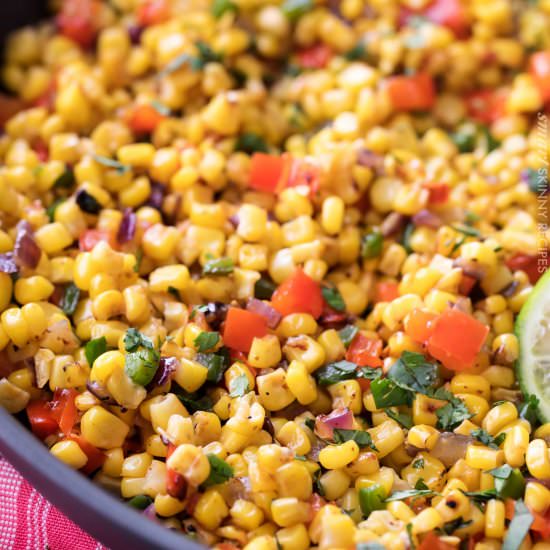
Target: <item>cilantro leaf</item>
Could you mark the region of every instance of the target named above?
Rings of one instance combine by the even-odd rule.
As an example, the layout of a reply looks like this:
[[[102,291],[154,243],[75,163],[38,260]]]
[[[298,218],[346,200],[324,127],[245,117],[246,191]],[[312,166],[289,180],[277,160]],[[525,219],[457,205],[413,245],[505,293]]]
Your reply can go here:
[[[322,286],[321,291],[324,299],[328,305],[337,311],[345,311],[346,308],[345,303],[339,291],[336,287]]]
[[[429,489],[412,489],[408,490],[399,491],[395,492],[387,498],[386,497],[385,502],[389,502],[398,500],[402,500],[410,498],[430,497],[438,494],[438,493]]]
[[[214,348],[218,343],[220,339],[220,335],[218,332],[214,332],[202,331],[197,337],[194,341],[194,343],[197,348],[199,352],[205,352]]]
[[[229,386],[230,392],[230,397],[240,397],[246,394],[249,390],[249,382],[247,377],[244,373],[232,379]]]
[[[436,364],[429,363],[422,354],[405,351],[397,361],[393,364],[388,373],[388,378],[392,380],[395,384],[404,389],[421,393],[426,394],[431,386],[432,387],[437,380],[438,376],[438,368]]]
[[[239,136],[235,145],[235,151],[242,151],[250,154],[258,152],[268,153],[269,149],[267,144],[263,138],[259,135],[255,133],[251,132],[245,132]]]
[[[213,0],[211,8],[211,12],[213,16],[217,19],[221,18],[226,12],[232,11],[237,12],[238,8],[232,1],[228,0]]]
[[[334,436],[334,441],[337,443],[343,443],[352,440],[356,442],[360,448],[365,447],[369,447],[376,451],[378,450],[375,446],[372,440],[370,433],[361,430],[341,429],[336,428],[333,430]]]
[[[211,411],[213,406],[213,401],[208,395],[200,396],[196,393],[189,393],[181,390],[175,393],[178,398],[183,404],[190,412],[203,411]]]
[[[391,409],[387,408],[385,411],[387,415],[398,423],[405,428],[410,429],[414,424],[412,419],[410,415],[403,413],[395,412]]]
[[[399,387],[394,381],[387,378],[380,378],[373,381],[370,388],[377,408],[384,408],[402,405],[411,405],[413,395],[411,391]]]
[[[142,348],[137,351],[129,353],[125,356],[125,364],[124,368],[126,373],[133,382],[144,387],[152,381],[159,366],[160,355],[158,351],[150,348]]]
[[[94,364],[95,359],[107,351],[107,345],[106,338],[103,336],[99,338],[93,339],[86,343],[85,348],[85,355],[88,363],[90,367]]]
[[[105,167],[112,168],[116,169],[119,174],[123,174],[131,170],[131,166],[121,163],[111,158],[100,155],[94,155],[93,156],[94,160]]]
[[[529,394],[525,396],[525,397],[523,402],[518,405],[518,413],[520,417],[530,422],[532,426],[536,425],[538,421],[537,412],[539,403],[539,399],[534,395]]]
[[[464,494],[470,498],[476,501],[483,502],[496,498],[497,493],[495,489],[488,489],[481,491],[463,491]]]
[[[137,350],[141,346],[146,348],[153,349],[153,344],[152,340],[148,337],[144,335],[134,328],[129,328],[126,332],[123,341],[125,348],[126,352],[132,352]]]
[[[292,22],[294,22],[302,16],[313,8],[314,4],[313,0],[285,0],[281,7],[281,9],[288,19]]]
[[[472,430],[469,434],[481,443],[493,449],[498,449],[503,442],[506,436],[506,433],[502,433],[496,437],[491,436],[486,430],[479,428],[481,429]]]
[[[223,483],[234,477],[234,470],[226,461],[213,454],[207,454],[207,457],[210,464],[210,473],[208,478],[203,482],[202,486],[207,487]]]
[[[229,366],[229,353],[227,348],[223,348],[214,353],[199,353],[195,356],[195,360],[201,364],[207,367],[208,371],[207,378],[208,382],[218,383],[221,381],[223,374]]]
[[[74,171],[70,168],[66,168],[64,172],[54,180],[53,187],[57,189],[62,188],[67,189],[73,186],[76,180],[75,181]]]
[[[357,373],[356,374],[357,364],[344,360],[342,360],[337,362],[331,363],[315,371],[315,376],[320,385],[330,385],[340,381],[355,378]]]
[[[373,231],[364,235],[361,242],[361,256],[366,259],[369,259],[377,257],[382,253],[383,243],[383,236],[381,232],[377,231]]]
[[[357,326],[351,325],[347,325],[339,331],[339,336],[342,342],[347,349],[357,334],[359,330]]]

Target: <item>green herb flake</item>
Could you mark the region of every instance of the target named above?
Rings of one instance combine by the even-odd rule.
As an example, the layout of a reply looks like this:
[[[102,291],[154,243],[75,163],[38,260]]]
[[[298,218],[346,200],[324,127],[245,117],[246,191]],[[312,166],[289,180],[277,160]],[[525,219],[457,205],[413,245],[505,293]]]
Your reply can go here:
[[[436,399],[445,400],[449,401],[446,405],[436,410],[436,415],[438,418],[437,428],[449,431],[455,428],[465,420],[470,418],[475,415],[470,413],[464,402],[459,398],[455,397],[451,392],[443,388],[439,388],[434,392],[429,395]]]
[[[414,424],[412,419],[410,415],[403,413],[395,412],[391,409],[386,409],[386,414],[405,428],[408,429],[412,428]]]
[[[213,454],[207,454],[207,457],[210,464],[210,475],[202,485],[204,487],[208,487],[226,482],[234,476],[234,470],[226,461]]]
[[[495,489],[489,489],[481,491],[463,491],[464,494],[475,501],[480,502],[485,502],[493,499],[497,497],[497,493]]]
[[[538,421],[537,412],[539,403],[539,399],[534,395],[528,394],[524,396],[524,401],[518,405],[518,413],[519,417],[528,421],[532,426],[536,425]]]
[[[481,217],[476,213],[469,210],[465,212],[465,223],[470,226],[477,222],[481,220]]]
[[[195,356],[195,360],[208,368],[207,378],[207,382],[219,383],[221,380],[225,371],[229,366],[230,360],[227,348],[223,348],[215,353],[199,353]]]
[[[379,378],[371,383],[370,388],[377,408],[380,409],[394,406],[405,405],[411,405],[413,393],[408,390],[401,388],[393,381],[387,378]]]
[[[454,532],[458,530],[466,527],[472,524],[474,520],[469,520],[465,521],[462,517],[457,518],[457,519],[444,523],[441,529],[438,530],[442,535],[449,536],[453,535]]]
[[[168,107],[157,100],[152,100],[150,103],[153,108],[161,115],[165,117],[170,117],[172,113],[171,114],[171,110]]]
[[[419,458],[412,462],[412,467],[415,469],[420,469],[424,468],[425,462],[423,458]]]
[[[123,339],[123,343],[127,352],[131,352],[136,351],[140,347],[144,347],[150,349],[154,348],[152,340],[134,328],[129,328],[126,332]]]
[[[88,341],[85,346],[85,356],[87,360],[89,366],[92,367],[95,360],[101,355],[107,351],[107,343],[106,338],[104,336]]]
[[[325,497],[325,491],[321,481],[320,478],[322,474],[321,469],[318,469],[313,475],[313,483],[315,490],[321,497]]]
[[[179,55],[166,64],[166,66],[158,73],[158,77],[162,78],[178,70],[188,63],[194,71],[200,70],[202,66],[199,59],[186,53],[184,53]]]
[[[61,309],[68,315],[73,315],[75,311],[79,301],[80,297],[80,289],[73,283],[69,283],[65,288],[64,294],[61,303]]]
[[[235,145],[235,150],[240,151],[251,154],[258,152],[268,153],[269,149],[268,145],[263,138],[259,135],[252,132],[248,132],[242,134],[239,136]]]
[[[395,492],[387,498],[386,497],[385,502],[390,502],[400,500],[404,500],[410,498],[415,499],[423,497],[430,497],[438,495],[438,493],[429,489],[412,489],[408,490],[399,491]]]
[[[366,46],[363,42],[358,42],[353,48],[347,51],[344,55],[345,58],[350,61],[355,61],[364,60],[367,58],[368,54]]]
[[[402,244],[408,254],[412,254],[413,250],[411,246],[411,241],[412,235],[415,229],[415,225],[411,222],[406,225],[404,230],[402,240]]]
[[[281,7],[282,11],[291,22],[295,22],[297,20],[302,16],[313,8],[314,4],[313,0],[285,0]]]
[[[227,257],[220,258],[212,259],[206,262],[203,268],[203,275],[208,276],[225,276],[233,273],[234,269],[234,264],[232,259]]]
[[[295,455],[294,459],[300,461],[307,461],[307,458],[305,456],[301,455]]]
[[[137,351],[126,354],[125,359],[125,372],[134,383],[143,386],[145,386],[152,381],[159,365],[160,355],[158,351],[148,348],[142,348]]]
[[[123,164],[111,158],[100,155],[94,155],[93,156],[94,160],[105,167],[112,168],[116,169],[119,174],[123,174],[131,170],[131,166]]]
[[[357,326],[351,325],[347,325],[339,331],[339,336],[342,342],[346,348],[348,348],[357,334],[359,330]]]
[[[186,408],[191,413],[199,411],[211,411],[213,406],[213,402],[211,398],[207,395],[201,396],[195,392],[196,393],[187,393],[182,390],[175,393],[178,398]]]
[[[264,278],[262,278],[255,282],[254,290],[254,294],[255,298],[265,300],[271,300],[273,294],[276,289],[276,285],[271,281]]]
[[[339,291],[336,287],[328,286],[322,286],[321,291],[324,299],[330,307],[340,312],[345,311],[346,307],[345,303]]]
[[[136,261],[133,267],[133,271],[136,273],[139,273],[143,257],[143,250],[140,248],[138,248],[135,255]]]
[[[213,0],[211,8],[211,12],[213,16],[217,19],[221,18],[224,14],[231,11],[236,12],[238,11],[238,7],[230,0]]]
[[[481,233],[476,229],[470,226],[466,225],[451,225],[452,229],[464,235],[472,237],[479,238],[481,237]]]
[[[377,257],[382,253],[383,243],[383,235],[378,231],[373,231],[364,235],[361,241],[361,256],[366,259],[369,259]]]
[[[508,531],[502,545],[502,550],[518,550],[521,546],[534,520],[534,518],[531,513],[522,500],[518,500],[515,504],[514,511],[514,516],[509,526]]]
[[[65,171],[56,178],[53,184],[53,188],[60,189],[60,188],[67,189],[71,188],[75,183],[75,178],[73,170],[69,168],[66,168]]]
[[[194,341],[195,346],[199,352],[205,352],[210,350],[214,348],[218,343],[220,339],[220,334],[217,332],[212,332],[202,331],[197,337]]]
[[[312,432],[314,430],[315,426],[315,420],[311,418],[306,418],[304,421],[305,426],[309,428]]]
[[[246,394],[249,390],[249,382],[247,377],[244,373],[232,379],[229,386],[230,393],[230,397],[241,397]]]
[[[500,445],[505,441],[506,433],[502,433],[496,437],[491,436],[486,430],[479,428],[481,429],[472,430],[469,434],[481,443],[493,449],[499,449]]]
[[[370,433],[363,431],[359,430],[343,429],[336,428],[333,430],[334,438],[334,442],[340,444],[350,440],[355,441],[360,448],[368,447],[376,451],[378,450],[375,446],[372,440]]]
[[[393,364],[388,373],[388,378],[400,387],[404,389],[425,394],[428,393],[429,389],[434,385],[438,378],[438,365],[428,362],[425,357],[421,354],[413,352],[405,351],[397,361]]]

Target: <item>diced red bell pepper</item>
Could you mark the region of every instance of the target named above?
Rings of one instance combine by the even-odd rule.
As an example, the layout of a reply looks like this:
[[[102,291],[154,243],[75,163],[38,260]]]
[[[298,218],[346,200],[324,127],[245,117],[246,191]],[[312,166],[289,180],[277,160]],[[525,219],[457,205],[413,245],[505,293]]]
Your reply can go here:
[[[317,69],[324,68],[328,63],[332,57],[332,50],[326,45],[322,43],[300,50],[297,54],[299,65],[304,68]]]
[[[431,204],[444,204],[448,199],[450,194],[450,190],[449,186],[445,183],[439,182],[427,182],[422,185],[429,191],[429,195],[428,202]]]
[[[167,474],[166,485],[167,493],[174,498],[182,500],[185,496],[187,488],[187,482],[183,476],[171,468],[167,468]],[[169,442],[167,446],[167,460],[174,451],[175,451],[176,447],[173,443]]]
[[[250,187],[257,190],[272,193],[278,192],[286,183],[292,160],[289,154],[277,155],[271,155],[263,153],[254,153],[251,158],[249,182]]]
[[[437,314],[421,309],[415,309],[409,313],[405,319],[404,326],[404,330],[407,335],[416,342],[421,343],[425,343],[429,338],[433,332],[434,322],[437,318]]]
[[[233,349],[243,352],[248,353],[255,337],[260,338],[266,335],[268,331],[265,318],[256,313],[231,306],[228,310],[223,330],[223,339],[226,346]]]
[[[378,367],[382,366],[383,362],[380,357],[382,349],[382,343],[380,339],[369,338],[362,333],[358,332],[351,343],[346,353],[346,360],[361,366]]]
[[[167,0],[148,0],[141,4],[138,9],[137,16],[138,22],[140,26],[144,27],[162,23],[170,18],[171,13],[169,1]]]
[[[29,403],[26,408],[27,415],[30,423],[32,432],[39,438],[43,440],[47,437],[57,432],[59,428],[57,420],[54,417],[50,404],[45,400],[36,400]]]
[[[460,294],[464,296],[468,296],[478,280],[474,277],[463,273],[460,280],[458,290]]]
[[[434,532],[430,532],[423,538],[422,543],[418,546],[418,550],[453,550],[455,547],[442,541]]]
[[[388,78],[386,84],[388,93],[393,106],[398,110],[409,111],[428,110],[434,105],[436,95],[434,83],[432,77],[428,73],[423,72],[410,76],[396,76]]]
[[[503,117],[506,113],[507,92],[503,90],[479,90],[468,94],[465,98],[467,108],[470,118],[477,122],[484,124],[491,124],[498,119]]]
[[[399,18],[401,25],[407,25],[411,17],[420,15],[434,23],[449,28],[458,38],[464,38],[467,34],[469,25],[467,15],[461,0],[434,0],[425,8],[418,10],[413,10],[402,7]]]
[[[75,399],[78,394],[77,390],[70,388],[72,389],[57,389],[54,393],[53,399],[50,404],[52,416],[57,422],[60,430],[66,437],[70,434],[76,422],[78,414],[75,402]]]
[[[71,434],[65,438],[76,442],[89,459],[83,468],[80,470],[88,476],[100,468],[106,460],[106,455],[85,439],[82,435]]]
[[[549,101],[550,99],[550,50],[542,51],[532,54],[529,60],[529,72],[533,78],[540,92],[544,102]]]
[[[398,284],[394,282],[388,281],[381,281],[376,284],[375,291],[375,302],[391,302],[399,296],[398,288]]]
[[[293,313],[309,313],[316,319],[323,313],[324,301],[322,294],[320,285],[306,274],[299,268],[284,282],[277,288],[273,295],[271,300],[272,306],[276,309],[284,316]]]
[[[531,511],[531,513],[533,516],[534,520],[530,528],[533,531],[539,534],[541,538],[541,540],[546,541],[550,540],[550,512],[547,512],[545,515]]]
[[[547,256],[526,254],[522,253],[518,253],[504,262],[508,268],[513,271],[517,271],[520,270],[525,272],[528,276],[530,283],[535,284],[545,271],[546,269]]]
[[[145,134],[153,132],[161,121],[165,119],[165,116],[160,113],[154,106],[148,103],[141,103],[130,108],[126,116],[126,122],[133,132],[137,134]]]
[[[475,318],[456,309],[446,309],[433,323],[433,331],[427,342],[428,352],[448,369],[458,371],[467,369],[472,367],[478,354],[482,347],[489,332],[489,328]]]
[[[105,241],[114,249],[117,247],[115,237],[113,233],[106,230],[94,229],[88,229],[80,236],[79,241],[79,247],[81,251],[90,251],[101,241]]]
[[[57,17],[57,25],[59,30],[62,35],[72,40],[84,48],[89,48],[93,44],[96,37],[98,28],[97,23],[97,19],[101,6],[100,2],[96,0],[65,0],[62,4],[62,8]]]

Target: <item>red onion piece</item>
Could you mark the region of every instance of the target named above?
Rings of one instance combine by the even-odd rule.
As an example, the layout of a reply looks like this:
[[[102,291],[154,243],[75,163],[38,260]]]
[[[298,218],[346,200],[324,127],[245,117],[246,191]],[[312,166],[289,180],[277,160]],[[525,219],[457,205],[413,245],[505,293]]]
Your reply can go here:
[[[42,253],[40,248],[34,239],[32,228],[28,222],[22,220],[17,227],[17,235],[14,250],[15,261],[18,265],[34,269],[38,264]]]
[[[432,450],[431,455],[440,460],[445,466],[449,467],[455,464],[460,459],[465,457],[467,446],[473,441],[472,437],[450,432],[442,432],[436,444]]]
[[[550,479],[542,479],[531,477],[526,477],[525,480],[527,483],[530,482],[534,482],[542,485],[549,489],[550,489]]]
[[[165,186],[155,181],[151,181],[151,192],[148,200],[147,205],[152,207],[160,211],[162,207],[165,193],[166,191]]]
[[[457,267],[461,268],[464,274],[472,277],[477,280],[481,280],[485,275],[485,270],[479,263],[472,261],[467,260],[463,258],[456,258],[453,262],[453,267]]]
[[[435,229],[439,228],[443,223],[441,219],[435,214],[426,209],[421,210],[412,217],[412,221],[415,226],[422,226],[429,227]]]
[[[265,318],[268,327],[272,329],[276,328],[280,322],[282,317],[281,314],[270,305],[263,301],[255,298],[250,298],[247,303],[246,308],[247,310],[257,314]]]
[[[147,518],[156,522],[159,522],[155,509],[155,507],[154,503],[151,503],[150,505],[141,512],[143,516],[147,517]]]
[[[135,213],[129,208],[124,210],[123,217],[119,226],[116,238],[118,243],[123,244],[128,242],[132,240],[135,234],[137,222],[137,218]]]
[[[371,150],[364,148],[360,148],[357,154],[357,163],[362,166],[370,168],[378,175],[382,175],[384,172],[384,159],[383,155],[378,154]]]
[[[353,427],[354,417],[352,411],[347,408],[340,407],[331,412],[329,415],[320,415],[316,418],[315,425],[315,432],[321,439],[333,439],[333,429],[352,429]]]
[[[159,365],[155,374],[152,381],[148,384],[147,389],[151,390],[152,389],[163,385],[171,379],[177,368],[178,362],[177,358],[172,356],[166,357],[160,357]]]
[[[8,252],[0,255],[0,272],[8,274],[18,273],[18,268],[16,264],[13,252]]]

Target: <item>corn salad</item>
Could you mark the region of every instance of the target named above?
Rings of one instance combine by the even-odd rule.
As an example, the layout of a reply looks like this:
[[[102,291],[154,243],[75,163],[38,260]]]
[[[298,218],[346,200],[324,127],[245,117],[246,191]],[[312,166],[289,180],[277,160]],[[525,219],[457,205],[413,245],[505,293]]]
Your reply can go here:
[[[513,322],[547,264],[547,194],[548,142],[545,109],[550,99],[550,1],[519,3],[508,0],[110,0],[57,0],[53,19],[15,32],[8,40],[1,78],[14,97],[0,102],[4,131],[0,138],[0,405],[20,416],[56,457],[159,521],[217,550],[267,550],[550,549],[550,424],[536,420],[537,397],[521,394],[513,367],[520,353]]]

